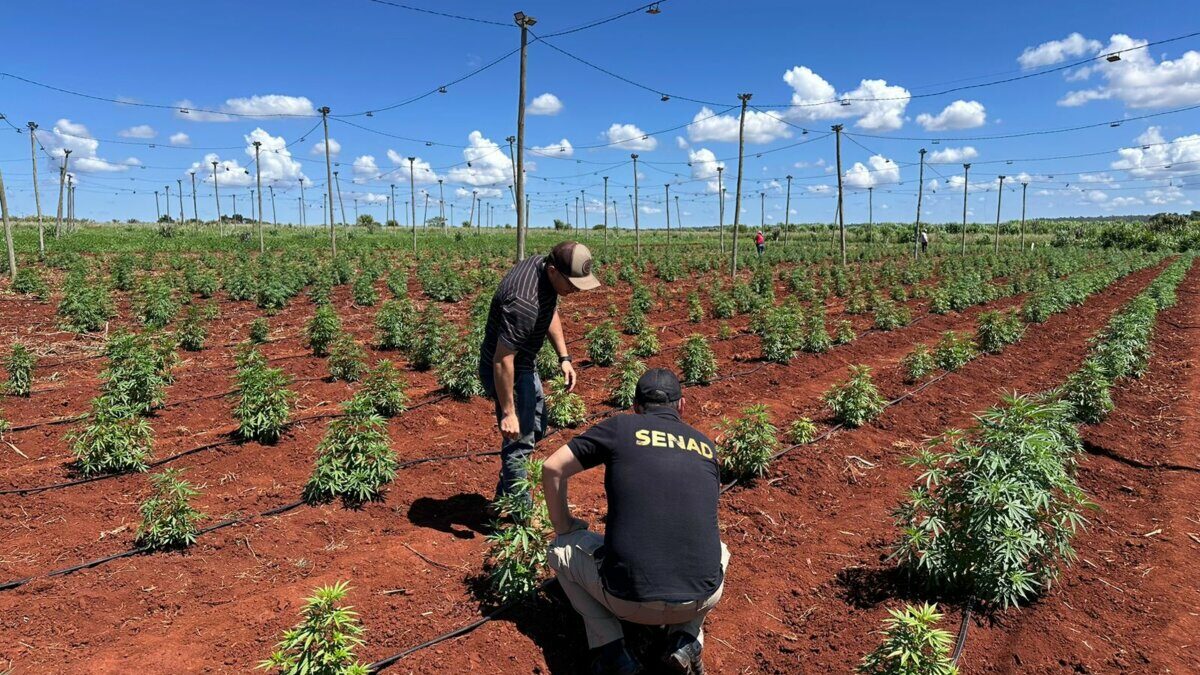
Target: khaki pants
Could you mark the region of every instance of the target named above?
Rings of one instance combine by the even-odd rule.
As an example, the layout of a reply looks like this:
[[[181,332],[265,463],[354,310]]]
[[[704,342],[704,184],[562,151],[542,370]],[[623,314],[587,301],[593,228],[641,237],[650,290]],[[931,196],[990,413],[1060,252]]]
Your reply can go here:
[[[603,543],[603,535],[586,530],[578,530],[556,538],[552,543],[547,560],[573,607],[584,620],[589,647],[595,648],[624,637],[620,621],[646,625],[667,626],[671,632],[683,631],[703,642],[703,623],[707,614],[721,599],[724,584],[705,600],[676,603],[659,601],[637,602],[620,599],[607,593],[600,579],[595,552]],[[722,544],[721,570],[726,570],[729,557],[728,549]]]

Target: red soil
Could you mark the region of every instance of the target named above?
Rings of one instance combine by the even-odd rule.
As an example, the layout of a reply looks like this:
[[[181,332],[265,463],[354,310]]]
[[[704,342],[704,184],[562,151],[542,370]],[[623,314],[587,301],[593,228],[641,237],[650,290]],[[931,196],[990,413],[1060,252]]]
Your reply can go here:
[[[337,504],[300,509],[214,532],[185,552],[139,556],[0,593],[0,655],[19,672],[75,671],[244,672],[269,652],[314,586],[345,578],[352,582],[351,598],[368,630],[363,659],[379,659],[478,617],[479,609],[470,591],[484,554],[483,508],[495,484],[496,459],[486,458],[414,466],[401,472],[383,500],[352,511]],[[1120,280],[1082,307],[1030,327],[1025,339],[998,356],[984,356],[885,413],[876,423],[797,450],[778,461],[769,480],[732,490],[722,502],[723,536],[733,553],[726,596],[710,620],[707,659],[712,672],[846,672],[874,642],[880,619],[907,594],[880,560],[893,533],[887,514],[913,477],[899,462],[909,444],[970,420],[970,415],[997,401],[1002,390],[1034,391],[1058,383],[1084,356],[1087,338],[1157,273],[1149,269]],[[973,627],[963,664],[968,668],[1057,670],[1078,663],[1093,671],[1196,669],[1186,650],[1167,647],[1195,633],[1195,588],[1182,561],[1194,545],[1182,534],[1200,514],[1190,502],[1196,474],[1183,470],[1139,469],[1100,456],[1086,463],[1080,478],[1103,510],[1077,548],[1120,592],[1096,581],[1098,570],[1081,561],[1042,602],[998,617],[996,626]],[[960,314],[929,317],[892,333],[871,332],[824,355],[801,355],[789,365],[757,368],[757,340],[745,336],[716,344],[722,374],[748,374],[688,391],[691,419],[706,432],[750,402],[768,402],[780,427],[802,414],[823,418],[818,396],[853,363],[871,364],[885,396],[905,392],[896,363],[914,344],[948,329],[969,330],[981,307]],[[147,485],[145,476],[124,476],[64,490],[0,498],[0,582],[128,549]],[[1196,373],[1170,364],[1196,357],[1196,334],[1166,322],[1187,323],[1199,289],[1195,270],[1182,287],[1180,307],[1162,314],[1152,371],[1119,393],[1114,417],[1086,433],[1090,442],[1145,463],[1187,463],[1181,438],[1195,438],[1195,418],[1183,412]],[[576,672],[583,634],[568,606],[551,599],[398,663],[396,672]],[[232,513],[256,513],[295,500],[308,476],[324,422],[294,424],[276,446],[229,443],[178,461],[203,491],[197,505],[216,520]],[[216,439],[232,426],[232,399],[212,396],[232,387],[232,349],[212,347],[185,357],[165,408],[153,417],[159,458]],[[388,427],[400,459],[488,450],[497,445],[488,403],[442,401],[395,418]],[[351,386],[326,382],[324,361],[307,355],[297,336],[312,307],[300,298],[271,322],[276,339],[263,351],[297,379],[302,417],[335,410]],[[6,417],[15,425],[85,412],[102,359],[78,360],[76,349],[54,379],[48,356],[31,400],[4,399]],[[64,424],[11,433],[8,438],[28,459],[0,444],[0,488],[51,483],[69,478]],[[250,304],[223,302],[211,344],[234,344],[258,312]],[[622,291],[612,290],[566,302],[568,332],[597,320]],[[600,524],[603,508],[601,475],[594,471],[579,478],[571,494],[583,517]],[[53,306],[28,302],[0,326],[4,333],[50,330]],[[342,287],[334,296],[344,323],[361,339],[370,338],[373,309],[352,308]],[[606,410],[609,368],[584,370],[582,392],[592,411]],[[680,294],[651,317],[655,326],[681,321],[687,312]],[[437,388],[432,373],[409,373],[411,395],[417,402]],[[663,335],[665,351],[652,364],[673,362],[672,346],[693,330],[685,324]],[[1085,653],[1084,639],[1095,649],[1124,644],[1125,655]],[[541,451],[551,452],[570,432],[546,440]],[[718,322],[709,320],[695,330],[712,336]],[[1165,593],[1190,582],[1192,595]],[[1145,479],[1150,472],[1163,474],[1152,488]],[[988,307],[1007,307],[1020,301],[1007,298]],[[465,302],[449,310],[461,320]],[[947,627],[958,625],[951,607]]]

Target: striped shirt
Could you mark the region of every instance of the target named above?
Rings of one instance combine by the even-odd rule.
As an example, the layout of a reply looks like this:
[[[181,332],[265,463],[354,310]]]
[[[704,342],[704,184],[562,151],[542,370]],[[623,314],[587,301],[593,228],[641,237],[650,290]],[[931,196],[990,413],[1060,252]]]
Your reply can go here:
[[[503,343],[515,352],[515,372],[527,372],[535,370],[536,356],[542,346],[555,311],[558,297],[546,272],[546,256],[532,256],[514,266],[501,281],[492,298],[483,342],[480,351],[481,368],[491,368],[498,343]]]

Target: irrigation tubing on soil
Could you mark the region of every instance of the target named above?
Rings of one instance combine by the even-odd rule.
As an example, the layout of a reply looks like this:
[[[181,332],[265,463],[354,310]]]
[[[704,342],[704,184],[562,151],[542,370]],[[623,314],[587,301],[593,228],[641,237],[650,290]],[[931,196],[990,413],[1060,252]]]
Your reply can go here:
[[[153,552],[155,548],[143,546],[92,560],[68,567],[54,570],[44,574],[25,577],[0,584],[0,591],[11,590],[25,585],[39,578],[50,578],[64,576],[79,571],[96,567],[109,562],[142,554]],[[281,514],[306,504],[305,500],[299,500],[284,505],[272,508],[255,515],[239,518],[228,519],[200,529],[195,533],[197,537],[231,526],[243,523],[255,517],[268,517]]]

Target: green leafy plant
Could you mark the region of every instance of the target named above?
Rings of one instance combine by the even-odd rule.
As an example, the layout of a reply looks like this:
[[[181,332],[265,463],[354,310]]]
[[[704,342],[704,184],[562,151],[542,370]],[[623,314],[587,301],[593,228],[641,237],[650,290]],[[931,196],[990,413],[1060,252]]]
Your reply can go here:
[[[981,352],[995,354],[1000,353],[1007,345],[1012,344],[1020,340],[1026,327],[1015,310],[1010,312],[988,311],[980,314],[977,323],[975,341]]]
[[[403,299],[408,297],[408,274],[406,269],[397,267],[388,274],[385,281],[388,290],[395,299]]]
[[[889,300],[885,300],[876,306],[875,313],[874,327],[880,330],[887,331],[894,330],[907,325],[911,322],[911,314],[905,306],[897,304]]]
[[[800,341],[801,318],[794,307],[785,306],[766,308],[759,328],[760,344],[763,357],[767,361],[786,364],[794,357],[797,345]]]
[[[772,457],[778,448],[777,429],[770,421],[770,413],[766,405],[751,405],[743,410],[741,417],[733,420],[723,419],[720,428],[719,446],[722,468],[727,477],[739,479],[752,479],[766,475]]]
[[[166,399],[165,387],[173,380],[171,369],[176,359],[173,340],[147,332],[139,334],[118,332],[111,335],[105,347],[105,353],[108,358],[107,366],[101,373],[102,382],[101,391],[116,405],[130,410],[137,414],[143,414],[162,405]]]
[[[351,287],[352,297],[354,304],[361,307],[365,307],[374,306],[378,301],[379,297],[374,285],[375,278],[361,271],[355,278]]]
[[[80,430],[71,432],[67,437],[81,473],[86,476],[111,473],[141,472],[147,469],[153,443],[153,430],[146,420],[138,416],[130,408],[121,405],[107,397],[102,396],[92,400],[92,412],[87,425]]]
[[[788,437],[794,445],[811,443],[816,438],[818,431],[816,425],[808,417],[800,417],[792,422],[788,428]]]
[[[182,478],[183,472],[177,469],[166,469],[162,473],[149,476],[154,493],[139,506],[142,520],[137,530],[137,546],[154,550],[185,548],[195,542],[198,529],[197,524],[205,515],[192,507],[191,502],[199,493],[192,484]]]
[[[396,365],[389,360],[381,359],[367,372],[358,395],[368,401],[377,413],[385,417],[393,417],[404,411],[408,405],[407,384]]]
[[[840,345],[849,343],[856,339],[857,336],[852,324],[849,320],[840,320],[837,324],[833,339],[834,344]]]
[[[661,350],[661,345],[656,331],[649,330],[640,334],[635,338],[631,351],[637,356],[644,358],[648,358],[657,355]]]
[[[334,381],[343,380],[347,382],[357,382],[362,376],[366,370],[366,362],[367,355],[362,346],[348,333],[342,333],[333,341],[328,360],[330,376]]]
[[[412,348],[415,338],[417,318],[415,310],[410,302],[406,299],[386,300],[376,314],[375,323],[378,348],[386,350],[408,350]]]
[[[924,471],[893,514],[900,534],[892,555],[907,571],[945,592],[965,592],[985,602],[1007,608],[1048,588],[1059,574],[1059,565],[1073,561],[1075,554],[1070,542],[1075,532],[1086,524],[1082,511],[1091,507],[1073,477],[1075,458],[1081,449],[1078,433],[1070,422],[1071,407],[1063,401],[1014,396],[978,417],[975,427],[966,432],[953,431],[933,440],[906,463]]]
[[[700,334],[693,334],[687,338],[681,350],[681,354],[677,364],[685,382],[708,384],[713,380],[717,372],[716,358],[706,338]]]
[[[646,313],[631,305],[630,309],[626,314],[623,323],[623,331],[629,335],[640,335],[648,329],[648,323]]]
[[[610,398],[613,404],[620,408],[627,408],[633,405],[638,380],[648,367],[633,354],[626,354],[619,363],[617,377],[617,385],[613,388]]]
[[[911,384],[920,380],[934,370],[937,366],[933,355],[926,344],[919,343],[901,360],[900,365],[905,374],[905,382]]]
[[[453,346],[449,347],[443,360],[436,365],[439,384],[456,399],[465,400],[484,394],[484,389],[478,374],[478,350],[465,340],[457,340]]]
[[[299,625],[286,631],[271,657],[259,664],[257,668],[287,675],[367,675],[367,667],[356,660],[355,650],[364,644],[363,630],[352,607],[340,605],[350,587],[345,581],[318,588],[312,597],[308,598],[302,614],[303,620]]]
[[[975,347],[970,337],[965,334],[950,330],[943,333],[933,351],[933,358],[936,365],[943,370],[956,371],[974,358],[977,354]]]
[[[1112,384],[1100,362],[1094,358],[1088,358],[1080,368],[1069,376],[1059,391],[1060,397],[1071,406],[1073,420],[1081,423],[1094,424],[1103,421],[1115,407],[1110,390]]]
[[[865,656],[857,667],[855,672],[867,675],[957,675],[958,671],[951,658],[952,634],[936,627],[943,617],[935,605],[925,604],[917,607],[907,606],[900,610],[889,609],[889,618],[884,620],[883,641],[875,650]]]
[[[270,332],[269,320],[265,317],[258,317],[251,322],[249,328],[249,339],[252,344],[261,344],[267,342]]]
[[[237,376],[240,392],[240,399],[233,413],[239,422],[239,433],[242,438],[267,443],[275,443],[290,418],[292,406],[297,396],[288,388],[292,379],[280,369],[269,368],[260,354],[252,348],[241,357]]]
[[[320,305],[316,308],[313,318],[307,322],[304,333],[305,345],[310,348],[315,356],[324,357],[329,355],[329,349],[342,331],[341,322],[333,308],[328,305]]]
[[[581,396],[575,393],[567,391],[564,380],[560,377],[549,381],[546,393],[545,400],[548,421],[552,425],[559,428],[573,428],[584,422],[586,417],[586,407]]]
[[[198,305],[192,304],[185,310],[184,315],[176,334],[179,346],[188,351],[198,351],[202,349],[207,336],[207,329],[205,325],[202,310]]]
[[[544,381],[552,380],[561,374],[561,366],[558,355],[549,340],[543,342],[542,346],[539,350],[535,359],[535,366],[540,378]]]
[[[386,431],[384,418],[377,413],[371,401],[363,397],[356,397],[343,405],[343,415],[331,422],[323,439],[318,446],[316,465],[304,491],[304,500],[314,503],[340,497],[350,504],[358,504],[378,498],[384,486],[394,478],[397,466],[397,460]]]
[[[11,395],[25,397],[30,396],[33,379],[33,373],[37,360],[36,356],[22,342],[13,342],[9,356],[4,361],[5,368],[8,374],[8,378],[3,387],[4,391]]]
[[[833,410],[835,418],[841,423],[853,428],[859,427],[877,417],[886,408],[886,402],[880,394],[872,381],[869,367],[864,365],[850,366],[850,379],[833,387],[823,397],[826,404]]]
[[[610,366],[615,362],[621,346],[621,339],[619,333],[610,321],[605,321],[588,332],[585,337],[588,343],[588,355],[592,362],[600,366]]]
[[[804,351],[812,353],[822,353],[828,351],[832,345],[832,341],[827,331],[825,321],[824,308],[818,305],[805,313],[805,328],[802,346]]]
[[[526,476],[515,483],[511,492],[499,498],[493,506],[496,512],[509,515],[507,522],[497,523],[487,538],[490,544],[485,567],[491,598],[497,603],[526,600],[535,595],[546,572],[549,540],[553,532],[541,488],[542,462],[530,460],[525,464]]]
[[[146,279],[141,285],[140,290],[135,299],[135,307],[138,319],[142,324],[152,328],[161,328],[167,325],[178,313],[180,306],[174,295],[174,288],[164,280]]]
[[[452,336],[451,327],[442,319],[442,309],[430,302],[424,311],[417,329],[410,355],[413,368],[419,371],[425,371],[434,367],[444,358]]]
[[[19,268],[15,279],[12,284],[12,290],[17,293],[32,295],[41,301],[49,295],[49,289],[40,272],[36,267],[25,266]]]
[[[85,271],[79,270],[69,273],[63,287],[63,296],[57,310],[66,328],[75,332],[93,332],[102,329],[108,320],[116,314],[107,286],[97,280],[89,279]]]
[[[699,323],[703,321],[705,317],[705,311],[700,296],[696,291],[688,294],[687,298],[688,308],[688,318],[691,323]]]

